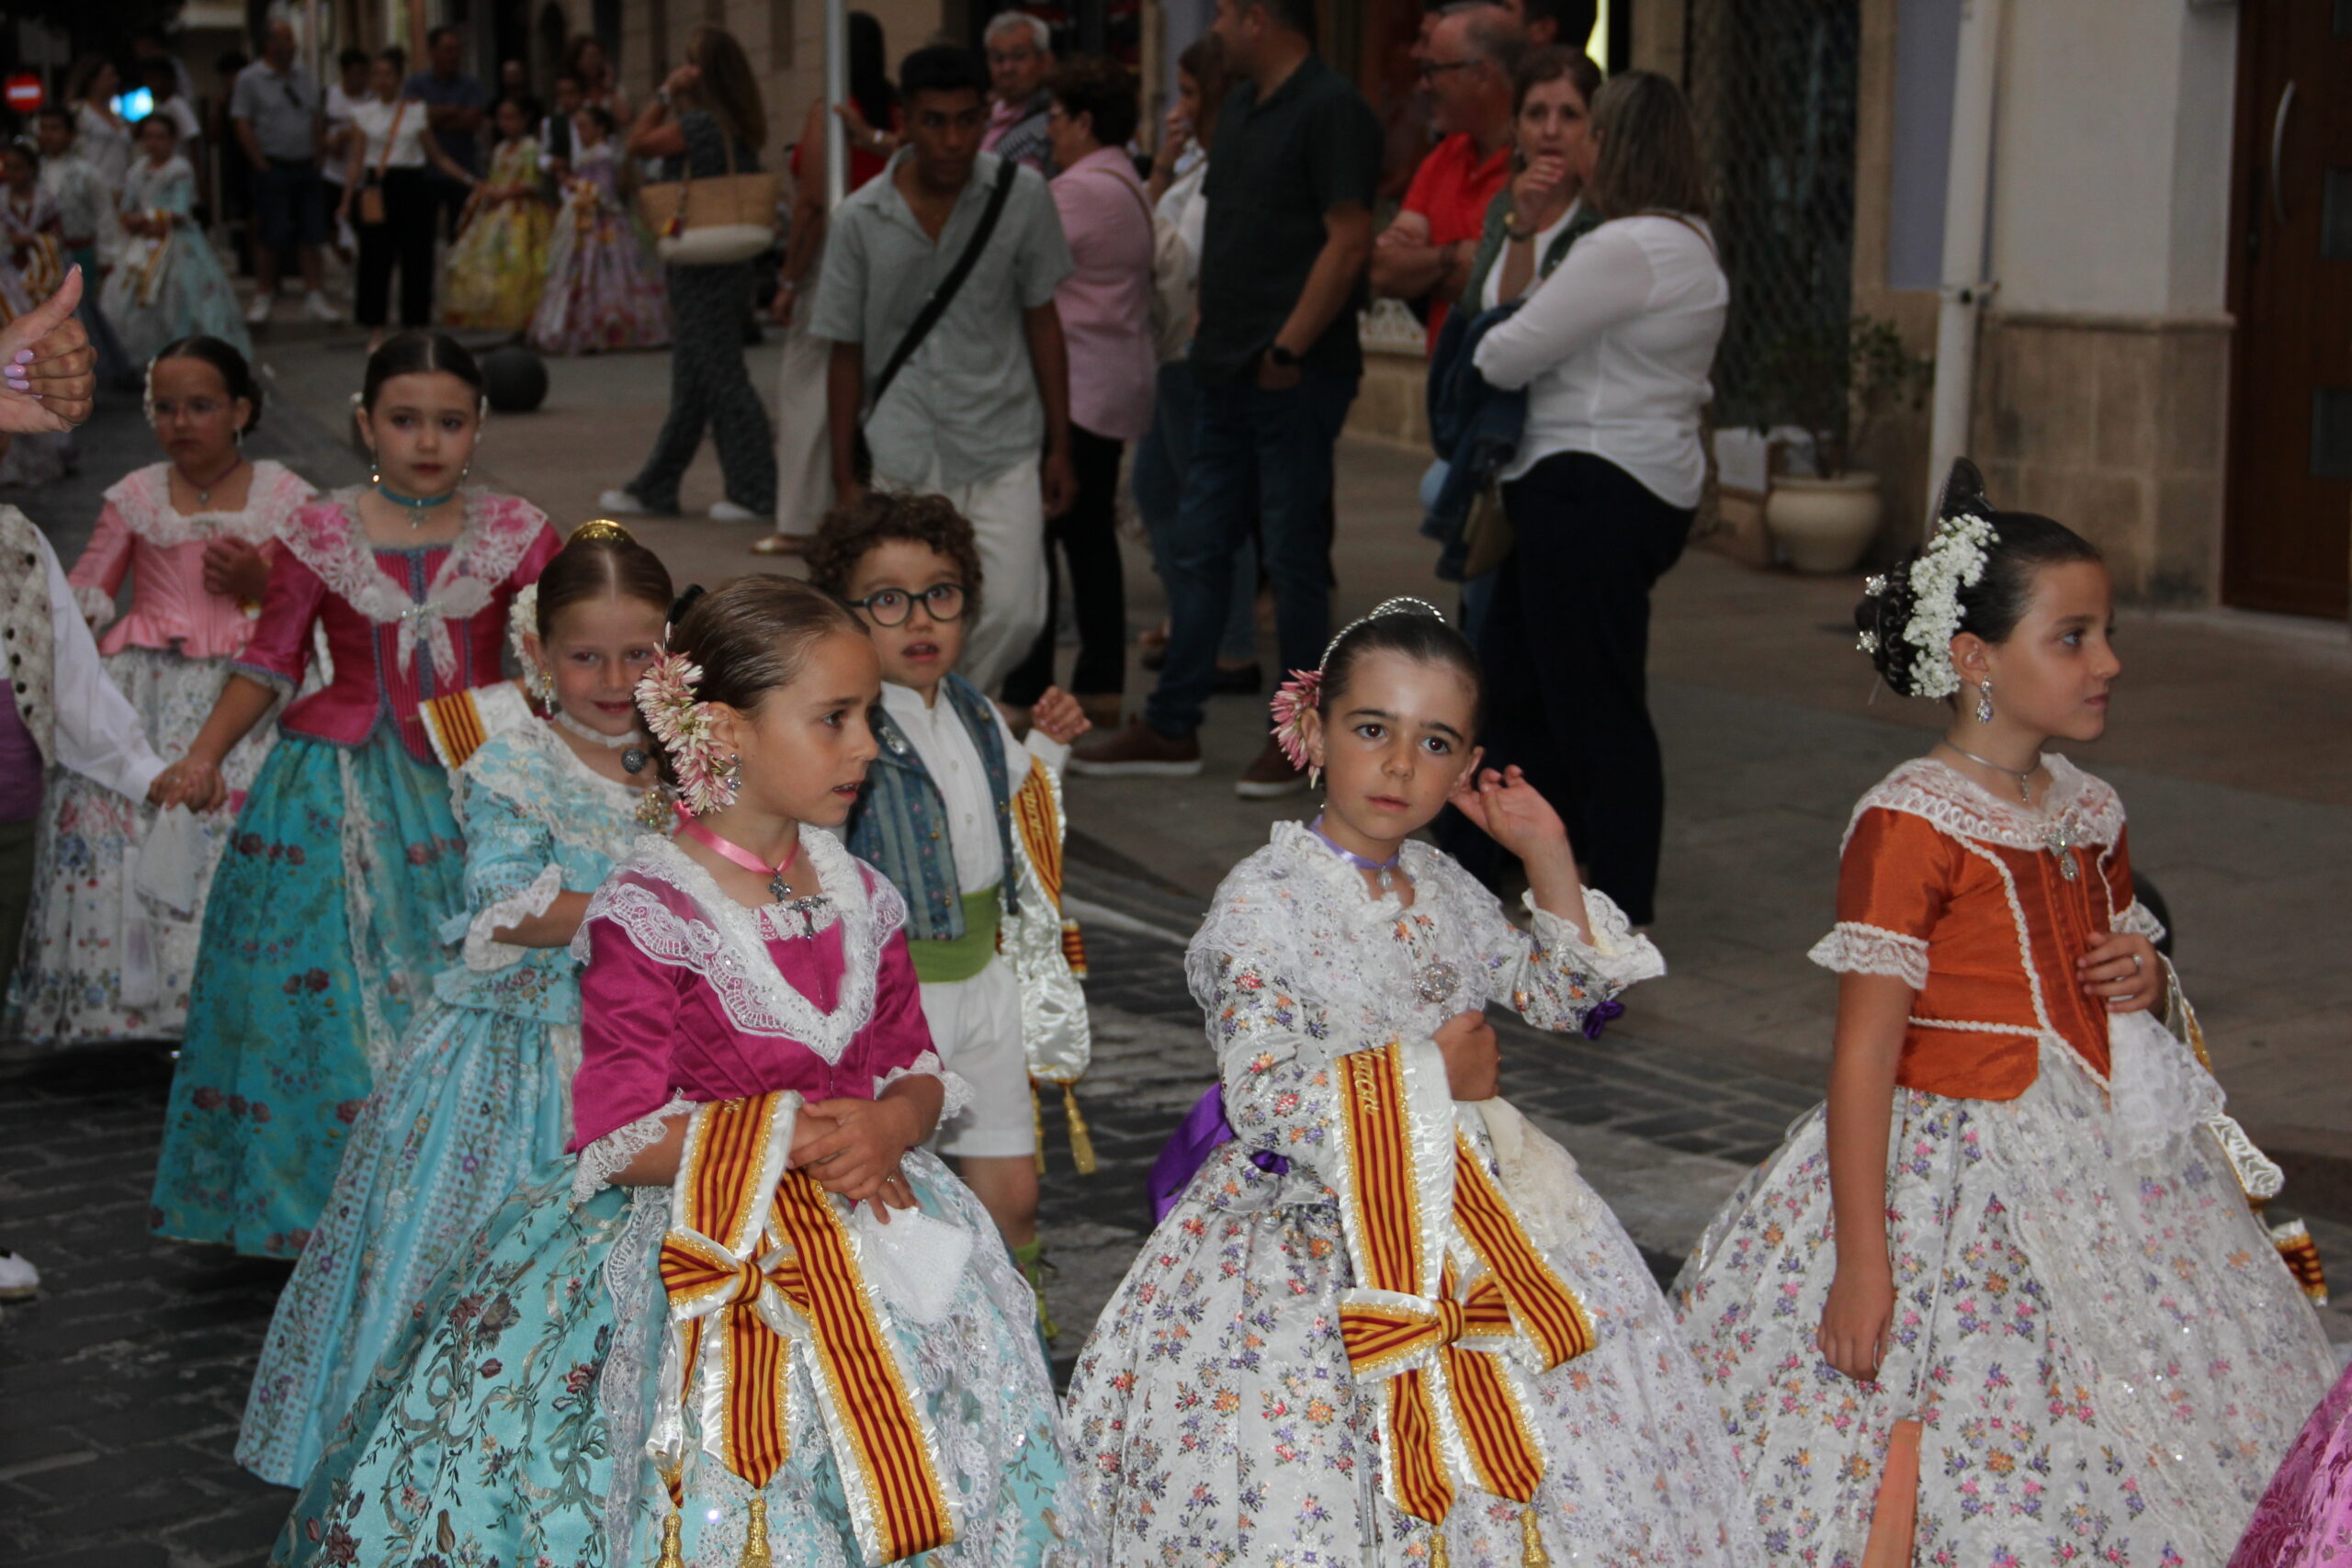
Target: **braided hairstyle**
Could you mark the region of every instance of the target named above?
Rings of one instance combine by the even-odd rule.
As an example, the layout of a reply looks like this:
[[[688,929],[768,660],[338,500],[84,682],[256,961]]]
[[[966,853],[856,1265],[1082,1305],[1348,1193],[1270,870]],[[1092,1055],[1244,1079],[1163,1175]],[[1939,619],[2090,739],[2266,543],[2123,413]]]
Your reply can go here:
[[[1958,630],[1973,633],[1988,644],[2000,645],[2012,635],[2029,609],[2037,571],[2047,566],[2104,559],[2097,547],[2060,523],[2037,513],[1993,510],[1984,495],[1980,474],[1965,458],[1956,461],[1939,511],[1939,525],[1971,515],[1987,520],[1995,536],[1985,547],[1985,566],[1975,582],[1957,585]],[[1900,696],[1928,695],[1930,672],[1950,658],[1947,649],[1917,646],[1905,636],[1919,606],[1911,569],[1928,552],[1915,546],[1885,578],[1875,578],[1854,611],[1854,623],[1881,678]]]

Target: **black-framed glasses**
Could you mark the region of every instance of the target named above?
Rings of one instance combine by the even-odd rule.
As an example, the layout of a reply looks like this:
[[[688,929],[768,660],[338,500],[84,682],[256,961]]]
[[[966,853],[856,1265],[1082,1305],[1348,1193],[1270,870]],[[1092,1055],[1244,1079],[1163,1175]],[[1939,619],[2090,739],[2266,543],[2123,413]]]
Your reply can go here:
[[[966,591],[960,583],[940,582],[916,595],[899,588],[883,588],[861,600],[850,601],[852,606],[866,615],[876,626],[891,628],[905,623],[918,600],[929,618],[937,622],[952,622],[961,617],[966,604]]]

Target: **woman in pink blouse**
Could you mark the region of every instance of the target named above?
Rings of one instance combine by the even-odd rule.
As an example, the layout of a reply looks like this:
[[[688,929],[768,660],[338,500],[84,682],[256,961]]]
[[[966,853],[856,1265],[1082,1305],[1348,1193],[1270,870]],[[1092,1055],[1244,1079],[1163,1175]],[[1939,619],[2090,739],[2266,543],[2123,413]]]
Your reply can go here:
[[[572,1089],[576,1155],[541,1168],[482,1229],[380,1361],[374,1383],[308,1479],[271,1560],[281,1568],[414,1561],[423,1541],[451,1562],[639,1563],[663,1562],[815,1563],[921,1560],[943,1568],[1006,1562],[1085,1568],[1099,1545],[1064,1459],[1057,1408],[1023,1285],[978,1201],[922,1144],[969,1090],[941,1066],[923,1021],[897,890],[836,839],[877,749],[866,716],[878,697],[878,663],[863,627],[839,603],[796,581],[754,575],[693,602],[638,690],[665,781],[677,789],[678,837],[646,836],[593,897],[571,951],[582,956],[582,1063]],[[839,1250],[777,1246],[778,1214],[810,1178]],[[765,1129],[752,1159],[700,1159],[717,1118],[761,1099]],[[761,1218],[748,1231],[673,1218],[673,1209],[741,1187]],[[724,1408],[736,1435],[780,1423],[786,1451],[705,1430],[706,1413]],[[887,1419],[912,1438],[881,1468],[859,1439]],[[722,1247],[735,1281],[721,1299],[685,1278]],[[854,1378],[840,1329],[876,1331]],[[729,1383],[753,1364],[775,1369],[748,1388]]]
[[[1047,128],[1058,173],[1050,186],[1076,267],[1055,295],[1068,351],[1072,452],[1079,492],[1072,507],[1046,524],[1050,598],[1061,592],[1054,546],[1068,561],[1080,649],[1068,686],[1097,728],[1118,728],[1125,664],[1125,586],[1115,531],[1118,482],[1124,444],[1142,437],[1151,426],[1156,364],[1148,323],[1155,250],[1152,209],[1125,150],[1140,115],[1134,83],[1122,67],[1108,59],[1083,57],[1063,63],[1051,79]],[[1006,678],[1002,695],[1012,705],[1026,707],[1054,683],[1055,616],[1050,614],[1027,659]]]
[[[209,902],[150,1215],[158,1235],[231,1245],[251,1256],[297,1255],[332,1185],[348,1130],[431,976],[444,964],[441,928],[463,910],[463,847],[446,774],[417,710],[427,699],[500,681],[510,604],[560,547],[541,512],[525,501],[462,485],[482,418],[481,374],[469,355],[446,335],[397,335],[368,359],[358,422],[376,457],[377,480],[300,509],[284,530],[268,574],[258,626],[180,767],[185,786],[199,797],[220,792],[226,759],[309,672],[315,632],[322,634],[333,672],[328,683],[287,704],[276,744],[243,806]]]
[[[175,757],[194,739],[251,633],[277,532],[313,491],[307,481],[273,461],[245,459],[241,444],[261,417],[262,390],[243,356],[223,341],[200,335],[168,344],[148,368],[147,412],[167,459],[136,469],[108,490],[91,540],[68,575],[79,610],[95,632],[108,677],[132,702],[148,739],[160,754]],[[36,900],[2,1032],[52,1047],[131,1038],[177,1038],[184,1027],[206,890],[227,840],[230,818],[171,816],[79,778],[68,776],[46,797],[36,849]],[[232,805],[241,805],[269,748],[270,732],[259,730],[223,760]],[[130,609],[117,619],[115,597],[128,576],[133,587]]]

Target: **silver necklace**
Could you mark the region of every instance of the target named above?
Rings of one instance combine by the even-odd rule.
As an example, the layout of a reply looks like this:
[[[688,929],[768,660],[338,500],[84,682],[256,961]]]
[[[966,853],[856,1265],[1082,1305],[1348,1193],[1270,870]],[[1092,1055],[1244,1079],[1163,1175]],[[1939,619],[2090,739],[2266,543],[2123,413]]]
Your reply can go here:
[[[1940,743],[1959,755],[1980,765],[2018,779],[2020,801],[2030,806],[2032,802],[2030,786],[2030,776],[2041,767],[2041,759],[2038,754],[2032,765],[2023,772],[2013,770],[1961,748],[1947,739]]]
[[[641,731],[634,729],[623,735],[614,736],[594,730],[559,706],[554,708],[550,716],[555,723],[571,733],[606,750],[623,751],[622,761],[625,771],[633,775],[642,771],[648,760]]]

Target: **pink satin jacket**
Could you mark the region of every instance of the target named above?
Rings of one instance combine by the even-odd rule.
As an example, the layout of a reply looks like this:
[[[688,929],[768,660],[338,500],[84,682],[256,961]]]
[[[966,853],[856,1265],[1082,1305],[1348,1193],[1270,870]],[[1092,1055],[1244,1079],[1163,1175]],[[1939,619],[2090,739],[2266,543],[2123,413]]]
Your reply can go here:
[[[316,493],[309,482],[273,460],[255,461],[243,510],[180,515],[170,503],[170,463],[158,463],[135,470],[108,490],[93,535],[68,576],[84,617],[101,626],[113,617],[114,599],[127,572],[133,577],[131,607],[103,632],[99,652],[112,655],[129,647],[174,650],[190,659],[232,658],[243,649],[256,621],[235,600],[205,590],[202,557],[213,540],[233,536],[275,554],[277,538],[297,511]]]

